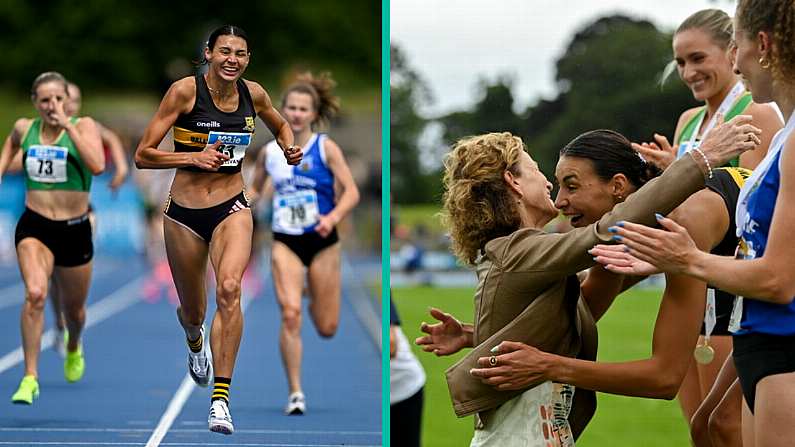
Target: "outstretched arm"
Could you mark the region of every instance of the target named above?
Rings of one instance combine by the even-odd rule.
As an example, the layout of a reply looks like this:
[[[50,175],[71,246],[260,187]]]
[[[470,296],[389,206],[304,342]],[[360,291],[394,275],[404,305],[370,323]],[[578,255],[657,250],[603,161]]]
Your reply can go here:
[[[521,389],[541,380],[554,380],[597,391],[633,396],[672,399],[676,394],[689,365],[704,312],[706,289],[705,283],[689,276],[668,274],[666,278],[666,285],[654,329],[652,344],[652,355],[647,359],[618,363],[595,362],[569,358],[547,353],[521,343],[504,342],[499,345],[495,367],[489,363],[489,356],[478,359],[479,368],[473,370],[472,374],[483,379],[485,383],[495,386],[499,389]],[[729,216],[722,199],[714,192],[704,189],[691,197],[674,212],[692,231],[701,248],[710,249],[718,244],[728,230]]]
[[[432,352],[438,356],[442,356],[454,354],[464,348],[473,347],[473,334],[474,332],[472,324],[462,323],[451,315],[435,308],[431,308],[430,311],[431,316],[440,322],[430,325],[424,322],[421,325],[420,330],[428,335],[419,337],[414,341],[417,345],[422,346],[423,351],[428,352]]]
[[[781,153],[781,180],[766,249],[762,257],[749,260],[737,260],[732,257],[718,256],[703,252],[694,244],[687,230],[672,219],[660,217],[659,221],[668,232],[630,223],[616,230],[631,254],[642,260],[655,265],[663,271],[683,273],[708,282],[721,289],[734,294],[779,304],[790,304],[795,296],[795,251],[791,246],[791,235],[795,230],[795,208],[789,205],[795,201],[795,143],[795,134],[790,134]]]

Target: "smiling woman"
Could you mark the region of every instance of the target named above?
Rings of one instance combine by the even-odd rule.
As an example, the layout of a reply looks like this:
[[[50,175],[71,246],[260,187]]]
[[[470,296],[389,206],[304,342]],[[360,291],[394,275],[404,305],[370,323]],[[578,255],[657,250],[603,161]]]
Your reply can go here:
[[[706,105],[689,109],[682,113],[677,124],[672,147],[664,136],[655,135],[656,143],[632,146],[647,159],[663,168],[674,159],[698,147],[716,124],[740,114],[751,116],[753,124],[763,130],[760,136],[761,144],[755,150],[744,153],[729,162],[731,166],[753,169],[764,158],[771,140],[782,124],[774,108],[767,104],[754,103],[742,80],[733,70],[734,48],[732,41],[733,26],[731,17],[725,12],[717,9],[706,9],[694,13],[682,22],[675,32],[672,43],[674,59],[668,69],[675,67],[680,78],[691,91],[696,100],[703,101]],[[728,317],[731,311],[731,300],[719,297],[705,317],[711,320],[713,313],[717,321],[708,334],[706,326],[702,327],[698,345],[705,345],[708,339],[715,354],[714,361],[704,364],[694,362],[686,375],[679,393],[679,401],[686,420],[691,420],[715,381],[720,367],[731,352],[732,344],[728,329]],[[735,415],[724,420],[738,420],[739,404]]]
[[[472,345],[474,350],[447,371],[447,380],[456,414],[460,416],[477,413],[477,426],[471,446],[550,445],[550,428],[565,446],[581,434],[595,410],[595,397],[589,386],[554,386],[542,376],[515,376],[506,381],[506,366],[512,354],[496,355],[521,344],[500,342],[516,340],[540,346],[565,358],[596,359],[596,329],[591,310],[581,296],[577,273],[595,263],[587,251],[597,241],[611,239],[607,229],[610,223],[631,215],[648,222],[656,209],[672,209],[705,183],[696,166],[720,164],[754,145],[746,137],[749,129],[741,124],[746,118],[739,118],[717,128],[704,147],[710,160],[688,156],[675,162],[665,174],[641,188],[598,220],[565,234],[547,234],[542,228],[558,214],[549,194],[551,186],[525,149],[521,139],[508,133],[496,133],[467,138],[457,142],[445,160],[444,212],[456,253],[462,261],[476,268],[479,282],[475,298],[475,322],[472,328],[447,324],[423,325],[422,330],[429,335],[416,340],[427,351],[447,355]],[[573,147],[595,135],[614,135],[606,130],[580,135],[569,144]],[[528,415],[538,415],[539,407],[556,409],[553,417],[531,420]],[[491,376],[487,368],[494,368],[496,378]],[[625,152],[632,152],[624,141]]]
[[[253,223],[241,173],[241,164],[253,133],[255,116],[259,116],[275,136],[282,153],[290,165],[299,163],[303,153],[294,144],[294,137],[290,127],[273,106],[267,93],[258,83],[240,78],[251,60],[246,33],[237,26],[228,25],[215,29],[208,39],[203,62],[208,65],[208,72],[176,81],[169,89],[144,133],[135,155],[136,167],[158,169],[178,168],[165,209],[164,227],[167,256],[180,301],[177,316],[186,334],[189,374],[198,385],[206,387],[212,381],[214,385],[208,422],[210,431],[229,434],[234,430],[229,409],[231,379],[242,333],[241,280],[250,256]],[[211,349],[204,340],[204,325],[206,306],[205,276],[208,257],[215,271],[217,308],[211,331]],[[175,153],[160,152],[157,147],[173,125]]]

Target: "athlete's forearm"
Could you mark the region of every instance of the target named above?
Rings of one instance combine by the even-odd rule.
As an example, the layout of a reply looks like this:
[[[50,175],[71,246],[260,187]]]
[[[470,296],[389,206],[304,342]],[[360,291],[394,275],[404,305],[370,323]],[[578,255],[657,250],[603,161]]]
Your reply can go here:
[[[2,149],[0,149],[0,177],[7,171],[13,157],[19,149],[18,144],[15,148],[12,144],[11,136],[8,136],[5,140],[3,144]]]
[[[468,347],[470,348],[474,347],[474,324],[463,323],[462,326],[463,333],[464,347]]]
[[[95,146],[92,141],[102,143],[100,138],[93,139],[86,136],[75,124],[67,123],[65,129],[76,148],[82,160],[93,175],[99,175],[105,170],[105,163],[104,154],[101,147]]]
[[[693,255],[692,259],[687,268],[686,273],[711,284],[716,288],[741,296],[779,304],[788,304],[792,302],[795,295],[791,292],[792,284],[792,278],[785,268],[779,268],[769,257],[765,257],[749,260],[739,260],[729,256],[719,256],[699,251]]]
[[[286,151],[289,147],[294,145],[294,135],[288,123],[283,119],[279,128],[274,134],[276,138],[277,143],[283,151]]]
[[[194,166],[192,153],[186,152],[166,152],[153,147],[139,147],[135,154],[135,164],[138,169],[167,169]]]
[[[649,359],[637,361],[616,363],[594,362],[549,354],[552,365],[549,371],[549,378],[554,381],[571,384],[578,387],[606,393],[630,396],[664,399],[673,399],[676,395],[683,379],[683,374],[679,374],[659,359]]]
[[[100,133],[103,144],[106,144],[114,164],[115,170],[114,176],[124,178],[129,173],[129,166],[127,158],[124,152],[124,149],[120,139],[115,133],[104,127],[100,127]]]
[[[346,188],[344,190],[340,196],[339,200],[333,209],[329,213],[336,223],[339,223],[344,217],[348,215],[353,208],[358,204],[360,197],[358,189],[354,184],[352,187]]]

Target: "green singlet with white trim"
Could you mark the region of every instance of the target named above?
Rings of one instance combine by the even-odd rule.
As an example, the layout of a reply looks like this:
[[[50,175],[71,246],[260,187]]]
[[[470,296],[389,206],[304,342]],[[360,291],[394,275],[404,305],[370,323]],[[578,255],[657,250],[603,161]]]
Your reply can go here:
[[[687,142],[691,139],[693,132],[697,131],[696,127],[701,121],[706,112],[706,106],[703,106],[685,125],[678,139],[674,144],[678,145],[683,142]],[[752,96],[750,92],[745,92],[731,107],[724,118],[724,122],[727,121],[744,112],[752,101]],[[722,166],[726,166],[739,167],[739,157],[737,157]],[[698,139],[696,141],[701,142]]]
[[[62,130],[55,142],[48,144],[41,144],[41,135],[42,121],[40,117],[34,119],[21,141],[21,146],[23,153],[23,167],[27,190],[62,190],[89,191],[92,183],[92,175],[83,161],[74,143],[70,138],[66,130]],[[69,117],[70,121],[74,126],[79,121],[79,117]]]

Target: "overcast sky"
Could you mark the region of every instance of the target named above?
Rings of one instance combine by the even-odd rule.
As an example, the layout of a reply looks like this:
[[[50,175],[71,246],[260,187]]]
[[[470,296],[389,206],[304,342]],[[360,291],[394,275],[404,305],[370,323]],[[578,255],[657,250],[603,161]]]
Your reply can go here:
[[[554,79],[555,61],[559,58],[577,31],[601,16],[619,13],[651,21],[660,29],[672,31],[688,15],[705,8],[720,8],[732,14],[735,2],[724,0],[453,0],[391,0],[390,20],[391,40],[403,49],[411,66],[428,82],[436,102],[423,111],[429,114],[439,114],[465,108],[474,102],[478,78],[494,79],[503,73],[513,76],[518,111],[542,98],[552,99],[556,94]]]

